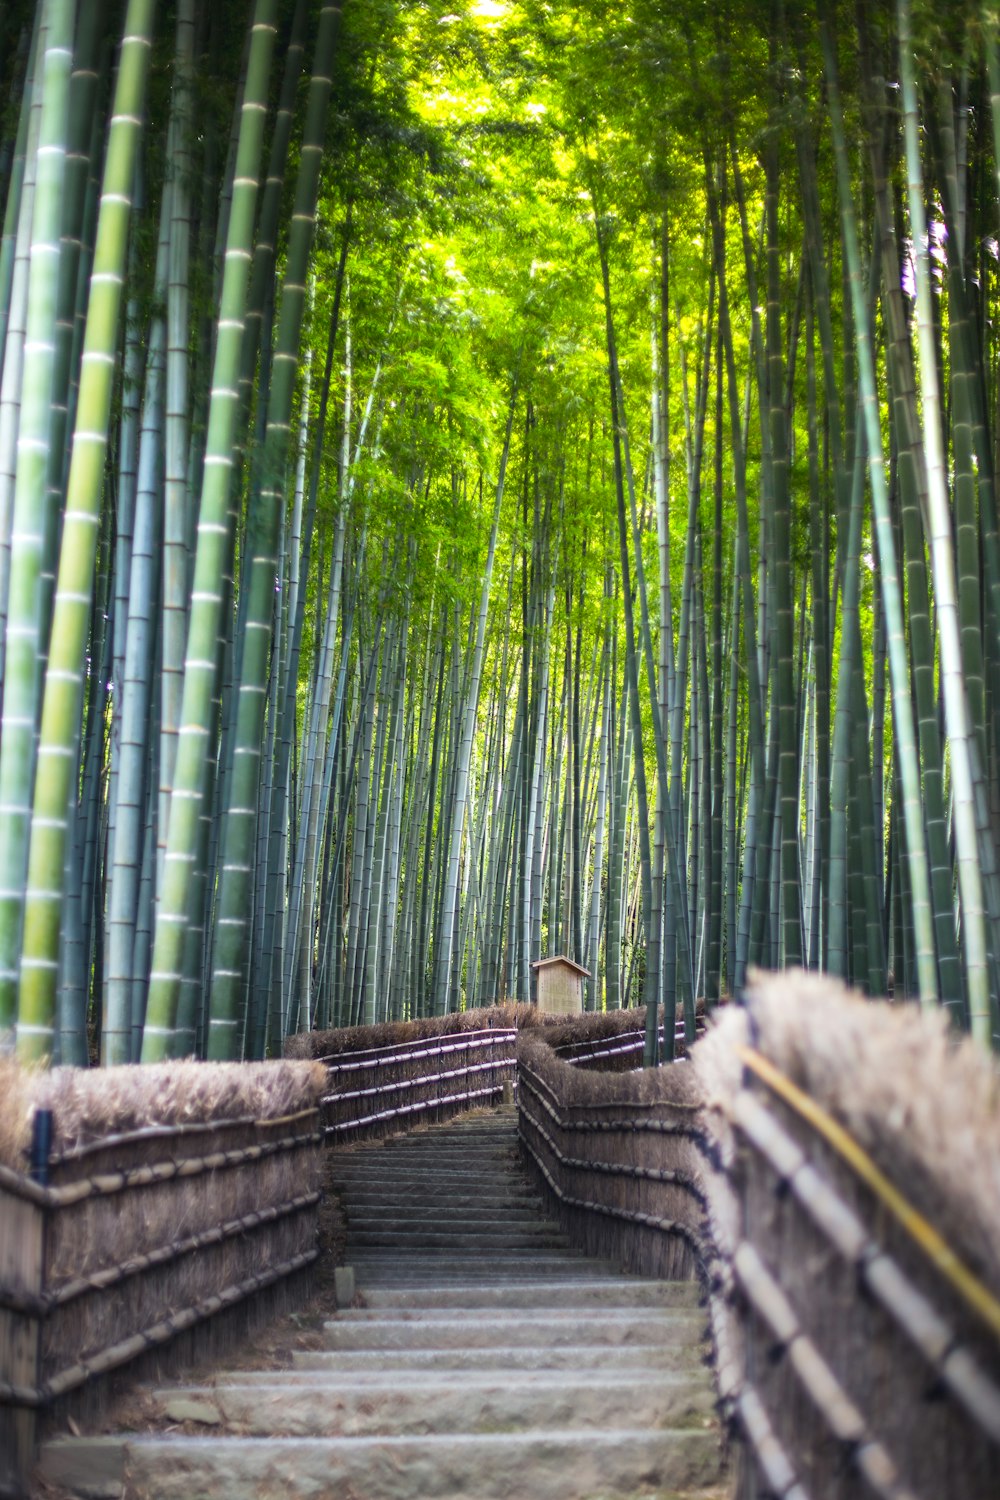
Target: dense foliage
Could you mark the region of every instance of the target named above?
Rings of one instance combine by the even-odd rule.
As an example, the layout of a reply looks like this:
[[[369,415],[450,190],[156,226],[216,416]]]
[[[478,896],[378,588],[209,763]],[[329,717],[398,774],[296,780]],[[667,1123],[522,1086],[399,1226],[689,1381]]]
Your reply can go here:
[[[789,8],[778,0],[619,6],[534,0],[225,0],[206,8],[187,0],[12,0],[0,14],[0,864],[0,1020],[26,1057],[262,1056],[295,1029],[388,1019],[531,995],[531,961],[560,951],[587,965],[590,1007],[649,1002],[694,1023],[694,1002],[740,992],[749,964],[825,968],[869,989],[944,1004],[986,1044],[1000,1033],[1000,551],[997,498],[1000,55],[992,5]]]

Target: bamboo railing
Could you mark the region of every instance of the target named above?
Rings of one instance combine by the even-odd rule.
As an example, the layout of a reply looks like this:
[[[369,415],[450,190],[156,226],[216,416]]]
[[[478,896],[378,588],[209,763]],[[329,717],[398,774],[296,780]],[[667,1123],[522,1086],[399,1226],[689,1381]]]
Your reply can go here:
[[[777,1027],[775,1045],[735,1043],[721,1075],[702,1074],[699,1057],[651,1072],[583,1072],[535,1034],[522,1033],[519,1046],[519,1126],[522,1152],[568,1231],[583,1247],[645,1275],[700,1277],[704,1290],[720,1405],[734,1438],[739,1500],[778,1495],[793,1500],[938,1500],[996,1500],[1000,1470],[1000,1299],[964,1253],[961,1224],[933,1223],[913,1200],[918,1175],[947,1172],[947,1152],[898,1169],[876,1163],[824,1100],[839,1091],[833,1072],[850,1067],[850,1048],[829,1046],[827,1089],[805,1090],[785,1071]],[[841,992],[823,995],[824,1025],[847,1028]],[[749,1033],[755,1033],[754,996],[749,997]],[[610,1067],[620,1068],[622,1053],[608,1049]],[[593,1070],[595,1049],[580,1049]]]
[[[516,1077],[516,1029],[491,1028],[386,1045],[318,1059],[327,1067],[328,1084],[322,1099],[322,1130],[328,1144],[376,1138],[408,1128],[417,1123],[442,1120],[459,1111],[500,1102],[506,1085],[512,1093]]]
[[[182,1358],[223,1351],[226,1341],[306,1292],[309,1269],[316,1258],[322,1134],[312,1094],[306,1107],[286,1116],[172,1124],[125,1131],[61,1150],[34,1152],[34,1177],[0,1166],[0,1492],[19,1494],[30,1466],[39,1420],[89,1411],[88,1394],[101,1377],[170,1346]],[[36,1114],[36,1139],[45,1126],[46,1112]],[[217,1315],[239,1308],[236,1324]]]
[[[645,1030],[639,1026],[614,1036],[565,1042],[552,1048],[555,1054],[579,1068],[594,1068],[602,1072],[630,1071],[642,1066],[645,1043]],[[682,1022],[674,1030],[674,1057],[684,1056],[687,1049],[685,1028]],[[664,1029],[662,1023],[658,1029],[658,1044],[662,1055],[664,1044]],[[696,1035],[703,1035],[704,1025],[703,1016],[698,1016]]]
[[[597,1072],[590,1055],[587,1070],[558,1056],[539,1035],[522,1031],[518,1050],[520,1142],[524,1153],[568,1232],[592,1255],[610,1255],[629,1270],[671,1278],[691,1278],[702,1255],[703,1192],[699,1176],[701,1156],[698,1095],[692,1096],[693,1078],[689,1064],[642,1072]]]
[[[966,1267],[943,1233],[929,1224],[841,1125],[768,1059],[747,1048],[744,1078],[731,1110],[739,1150],[714,1196],[737,1230],[736,1236],[718,1235],[717,1283],[726,1290],[731,1357],[720,1371],[720,1396],[752,1444],[763,1479],[772,1491],[842,1500],[867,1492],[884,1500],[929,1500],[948,1494],[968,1500],[994,1500],[1000,1473],[1000,1303]]]
[[[329,1144],[377,1138],[424,1123],[441,1120],[464,1109],[494,1105],[517,1086],[517,1040],[519,1035],[545,1035],[557,1052],[571,1056],[580,1068],[591,1067],[632,1069],[642,1060],[645,1010],[604,1014],[586,1013],[573,1017],[544,1017],[530,1006],[511,1006],[386,1026],[357,1028],[299,1038],[287,1050],[290,1057],[307,1055],[327,1068],[328,1083],[322,1099],[324,1136]],[[320,1050],[324,1038],[335,1045],[328,1051]],[[380,1035],[391,1033],[383,1043]]]

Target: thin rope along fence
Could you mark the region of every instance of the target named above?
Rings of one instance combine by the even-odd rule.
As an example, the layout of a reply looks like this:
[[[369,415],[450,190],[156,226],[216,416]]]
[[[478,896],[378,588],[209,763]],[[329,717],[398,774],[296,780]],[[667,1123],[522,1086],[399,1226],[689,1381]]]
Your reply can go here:
[[[55,1374],[37,1388],[0,1384],[0,1400],[35,1409],[46,1406],[99,1376],[103,1375],[170,1341],[196,1324],[311,1265],[319,1255],[318,1249],[314,1248],[226,1288],[103,1350],[89,1360],[79,1361]]]
[[[168,1159],[146,1166],[104,1173],[60,1187],[38,1189],[42,1197],[31,1199],[49,1210],[68,1209],[90,1198],[102,1198],[179,1178],[185,1179],[262,1161],[269,1157],[320,1141],[321,1133],[315,1132],[306,1137],[294,1136],[241,1148],[217,1151],[201,1157]],[[28,1196],[26,1190],[36,1187],[11,1175],[15,1181],[6,1183],[0,1177],[0,1186],[15,1195]]]
[[[474,1050],[478,1047],[488,1046],[490,1037],[501,1037],[508,1039],[514,1032],[513,1027],[499,1031],[491,1029],[472,1033],[463,1033],[433,1045],[421,1037],[409,1042],[389,1044],[383,1047],[368,1048],[348,1054],[335,1054],[317,1059],[327,1067],[344,1073],[402,1060],[422,1060],[443,1055],[466,1043]]]
[[[940,1233],[915,1209],[843,1127],[764,1057],[751,1049],[742,1049],[741,1057],[746,1066],[831,1146],[850,1169],[873,1193],[976,1315],[984,1321],[1000,1342],[1000,1302],[966,1266]]]
[[[528,1091],[562,1130],[570,1134],[644,1132],[669,1135],[684,1135],[700,1142],[708,1141],[704,1131],[691,1121],[697,1116],[698,1106],[676,1102],[671,1105],[672,1109],[692,1112],[690,1117],[677,1120],[627,1116],[619,1119],[603,1120],[565,1118],[558,1108],[558,1094],[526,1064],[522,1062],[519,1067],[519,1089]],[[573,1105],[574,1110],[591,1111],[610,1107],[596,1102],[583,1102]],[[629,1108],[654,1109],[655,1104],[636,1102],[630,1103]]]
[[[0,1494],[20,1492],[30,1469],[39,1421],[87,1420],[99,1410],[99,1379],[145,1356],[170,1363],[219,1353],[255,1324],[302,1299],[316,1257],[322,1143],[319,1098],[323,1072],[310,1064],[275,1063],[275,1100],[298,1098],[305,1107],[258,1116],[229,1107],[257,1085],[241,1068],[208,1076],[204,1065],[180,1065],[170,1081],[170,1109],[181,1115],[206,1107],[218,1110],[214,1117],[113,1128],[95,1136],[79,1089],[61,1123],[55,1091],[55,1144],[48,1148],[41,1126],[53,1117],[37,1110],[32,1177],[0,1164]],[[108,1086],[127,1090],[130,1116],[157,1110],[163,1084],[137,1068]],[[108,1112],[95,1085],[95,1120],[106,1123]],[[206,1075],[214,1093],[205,1106]],[[71,1127],[78,1138],[60,1135]]]
[[[38,1317],[46,1317],[53,1310],[91,1292],[105,1290],[141,1273],[166,1265],[172,1261],[232,1238],[271,1224],[284,1217],[318,1205],[321,1194],[317,1191],[300,1195],[276,1206],[249,1213],[213,1228],[85,1277],[77,1278],[41,1295],[34,1296],[0,1287],[0,1305]]]
[[[534,1134],[536,1143],[526,1145],[534,1164],[561,1205],[567,1208],[592,1213],[668,1234],[680,1235],[700,1254],[704,1242],[686,1223],[616,1206],[599,1200],[573,1197],[562,1187],[559,1177],[568,1171],[639,1181],[645,1181],[682,1186],[701,1202],[704,1197],[699,1187],[687,1174],[669,1169],[647,1168],[619,1163],[599,1162],[569,1157],[561,1152],[554,1138],[532,1114],[528,1106],[522,1102],[520,1116]],[[551,1170],[536,1147],[539,1140],[547,1147],[550,1159],[556,1163],[559,1175]]]
[[[677,1184],[684,1187],[703,1203],[705,1195],[698,1183],[688,1174],[672,1169],[600,1161],[568,1156],[560,1150],[555,1139],[531,1112],[528,1104],[524,1101],[521,1112],[535,1133],[542,1138],[561,1168],[590,1172],[602,1175],[663,1183]],[[633,1129],[636,1125],[643,1126],[649,1122],[628,1122],[619,1129]]]

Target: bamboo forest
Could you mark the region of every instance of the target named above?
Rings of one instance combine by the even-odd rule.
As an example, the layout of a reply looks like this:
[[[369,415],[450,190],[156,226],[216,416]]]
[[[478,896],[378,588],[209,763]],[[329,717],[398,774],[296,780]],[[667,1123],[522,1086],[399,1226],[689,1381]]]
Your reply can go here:
[[[22,1058],[77,1064],[276,1055],[290,1033],[532,999],[534,961],[563,954],[586,969],[586,1008],[646,1007],[694,1032],[696,1011],[741,993],[749,967],[824,969],[866,991],[943,1007],[986,1048],[1000,1035],[1000,8],[988,0],[842,2],[536,0],[4,0],[0,19],[0,1033]]]

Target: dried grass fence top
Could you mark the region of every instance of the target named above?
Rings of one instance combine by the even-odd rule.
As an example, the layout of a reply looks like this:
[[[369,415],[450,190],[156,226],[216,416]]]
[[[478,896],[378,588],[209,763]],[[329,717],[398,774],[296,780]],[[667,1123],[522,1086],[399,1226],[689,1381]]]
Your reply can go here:
[[[533,1023],[534,1007],[528,1005],[490,1006],[489,1007],[412,1020],[299,1033],[286,1039],[283,1053],[288,1060],[301,1058],[330,1060],[343,1055],[412,1042],[459,1035],[465,1032],[489,1029],[512,1029]]]
[[[644,1029],[645,1007],[605,1013],[584,1013],[569,1020],[559,1016],[549,1016],[527,1003],[476,1008],[443,1016],[297,1034],[287,1039],[284,1049],[286,1059],[302,1058],[330,1060],[343,1055],[412,1042],[459,1035],[465,1032],[495,1029],[538,1030],[552,1047],[587,1040],[598,1040]]]
[[[945,1013],[928,1017],[913,1007],[873,1003],[820,976],[795,971],[775,976],[752,975],[744,1009],[729,1008],[693,1051],[693,1064],[725,1146],[732,1101],[739,1089],[743,1070],[741,1048],[754,1047],[845,1128],[917,1211],[946,1237],[950,1246],[994,1293],[1000,1293],[1000,1074],[993,1059],[950,1029]]]
[[[579,1068],[555,1054],[553,1048],[581,1038],[579,1031],[570,1023],[556,1027],[522,1031],[518,1041],[519,1063],[538,1076],[558,1098],[561,1107],[614,1109],[673,1105],[690,1112],[702,1103],[702,1088],[695,1070],[684,1061],[654,1069],[642,1069],[625,1073],[611,1073]],[[636,1010],[593,1016],[594,1021],[617,1023],[619,1017],[645,1014]],[[620,1026],[603,1034],[612,1036],[635,1026]]]
[[[321,1066],[304,1062],[287,1062],[212,1064],[192,1061],[95,1069],[56,1068],[48,1071],[23,1069],[12,1058],[0,1058],[0,1163],[16,1171],[26,1170],[35,1110],[50,1109],[53,1114],[53,1156],[58,1157],[106,1139],[161,1127],[248,1125],[279,1121],[318,1106],[327,1077]]]

